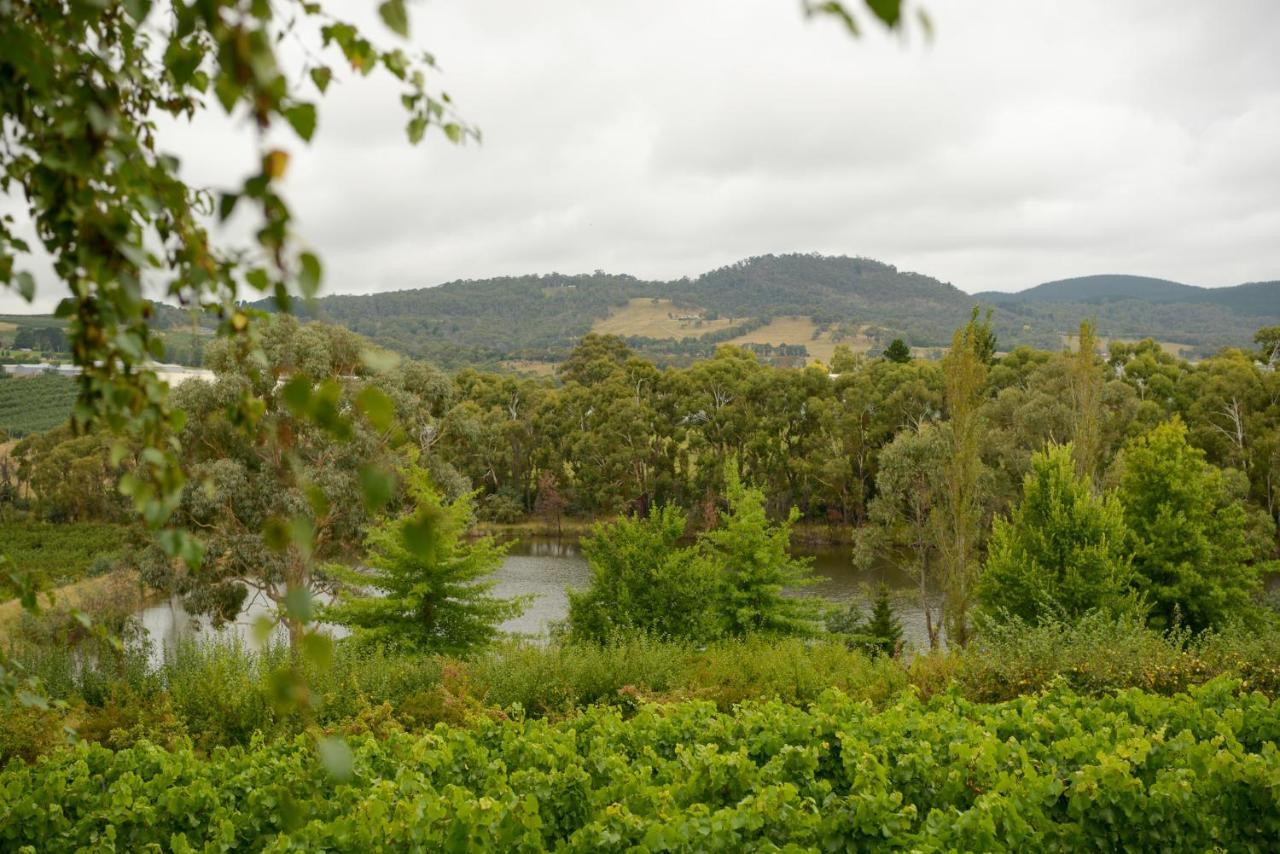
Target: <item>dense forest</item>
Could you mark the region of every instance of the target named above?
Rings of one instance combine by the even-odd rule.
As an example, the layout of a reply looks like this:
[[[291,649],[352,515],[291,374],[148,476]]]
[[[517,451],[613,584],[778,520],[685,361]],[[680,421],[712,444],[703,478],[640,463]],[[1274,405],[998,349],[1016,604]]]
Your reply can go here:
[[[409,359],[375,371],[364,364],[368,343],[338,327],[278,317],[264,336],[268,370],[217,341],[207,355],[216,381],[190,380],[173,393],[187,420],[179,436],[193,477],[177,510],[204,538],[219,571],[196,580],[153,567],[152,586],[188,592],[193,610],[233,615],[248,585],[272,597],[278,573],[304,586],[325,586],[303,560],[257,567],[265,521],[289,519],[297,502],[318,502],[317,555],[341,561],[357,553],[374,513],[349,498],[373,484],[390,500],[398,489],[375,468],[421,471],[430,484],[416,503],[473,501],[478,519],[495,524],[528,522],[560,530],[566,521],[658,516],[671,542],[715,529],[747,508],[732,496],[741,482],[759,504],[756,527],[799,524],[804,535],[851,542],[855,561],[893,561],[919,577],[922,590],[945,588],[956,571],[971,573],[989,551],[992,579],[1028,563],[1014,528],[1066,524],[1041,506],[1024,519],[1035,496],[1082,490],[1069,511],[1084,514],[1071,522],[1118,547],[1174,523],[1144,518],[1145,490],[1186,489],[1175,509],[1187,553],[1159,561],[1206,561],[1235,576],[1211,603],[1195,601],[1178,580],[1131,582],[1162,625],[1215,626],[1262,591],[1254,582],[1275,557],[1280,513],[1280,378],[1275,369],[1277,328],[1260,330],[1254,350],[1229,350],[1195,364],[1180,360],[1151,342],[1113,346],[1104,362],[1090,324],[1082,325],[1083,349],[1052,352],[1019,347],[1001,356],[993,329],[975,313],[942,361],[861,356],[839,347],[830,367],[772,368],[743,348],[727,347],[687,368],[659,368],[613,337],[588,335],[550,379],[465,369],[452,374]],[[53,522],[127,521],[129,468],[143,459],[115,441],[58,429],[21,439],[8,454],[0,495],[13,508]],[[300,473],[282,474],[274,443],[244,444],[226,432],[227,406],[255,388],[267,407],[251,417],[273,421]],[[375,406],[378,419],[336,440],[297,421],[312,409]],[[1142,551],[1135,544],[1105,559],[1127,564]],[[964,581],[967,596],[982,589],[975,576]],[[1014,608],[1029,617],[1037,610],[1025,602]]]

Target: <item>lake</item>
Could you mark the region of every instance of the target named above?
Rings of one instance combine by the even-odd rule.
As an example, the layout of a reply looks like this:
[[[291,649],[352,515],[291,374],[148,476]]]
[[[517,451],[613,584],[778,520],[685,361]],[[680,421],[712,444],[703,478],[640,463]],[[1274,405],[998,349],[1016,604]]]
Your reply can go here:
[[[494,575],[496,596],[530,596],[529,605],[521,615],[505,622],[501,628],[509,633],[536,638],[545,637],[553,624],[568,615],[568,590],[586,587],[591,574],[576,539],[523,538],[513,543],[504,562]],[[868,597],[881,582],[890,586],[907,641],[921,649],[928,645],[917,585],[908,575],[887,566],[864,572],[852,566],[849,546],[827,547],[796,547],[794,553],[812,558],[814,570],[824,580],[799,592],[838,602],[861,601],[866,612]],[[251,601],[236,622],[215,631],[204,618],[191,618],[176,597],[145,607],[140,613],[141,624],[154,642],[156,656],[185,638],[200,635],[231,637],[236,634],[250,646],[257,646],[251,629],[255,618],[273,613],[272,604],[263,600]]]

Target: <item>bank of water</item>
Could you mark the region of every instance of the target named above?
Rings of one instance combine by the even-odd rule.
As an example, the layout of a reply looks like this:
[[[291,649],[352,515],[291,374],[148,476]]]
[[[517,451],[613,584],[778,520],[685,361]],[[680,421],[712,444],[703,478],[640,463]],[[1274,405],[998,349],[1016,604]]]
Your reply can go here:
[[[503,597],[526,596],[529,604],[522,614],[503,623],[504,632],[535,638],[545,638],[553,624],[565,618],[568,608],[568,590],[586,587],[591,574],[576,540],[535,537],[526,537],[512,543],[506,559],[495,574],[495,594]],[[869,598],[879,584],[886,584],[893,591],[895,604],[907,640],[919,648],[927,645],[923,609],[916,583],[912,578],[887,566],[864,572],[853,567],[848,546],[798,547],[794,553],[812,558],[814,571],[822,580],[797,594],[818,596],[837,603],[860,602],[866,612]],[[235,622],[215,630],[202,618],[192,618],[183,608],[179,598],[151,604],[140,612],[141,625],[148,631],[157,656],[183,639],[198,636],[238,637],[251,647],[259,646],[252,627],[258,618],[272,614],[271,603],[253,599]]]

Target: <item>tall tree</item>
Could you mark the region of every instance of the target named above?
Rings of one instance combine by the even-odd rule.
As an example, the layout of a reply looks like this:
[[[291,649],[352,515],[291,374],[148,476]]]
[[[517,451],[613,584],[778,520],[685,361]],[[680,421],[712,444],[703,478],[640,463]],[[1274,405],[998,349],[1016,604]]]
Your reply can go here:
[[[940,646],[942,625],[933,600],[933,591],[938,588],[937,539],[932,519],[943,488],[941,475],[948,453],[946,437],[936,425],[924,424],[917,429],[902,432],[881,452],[875,481],[876,495],[870,505],[867,524],[856,531],[854,561],[868,571],[887,559],[915,578],[925,618],[927,636],[932,650]]]
[[[949,642],[961,645],[968,643],[971,632],[969,618],[976,568],[974,559],[982,526],[982,507],[980,484],[983,467],[980,455],[981,405],[986,381],[988,352],[994,345],[988,319],[980,321],[976,306],[969,323],[957,330],[943,364],[950,447],[949,457],[943,469],[941,499],[933,515],[945,593],[944,614]]]
[[[1091,483],[1097,482],[1102,446],[1102,397],[1104,378],[1096,353],[1097,339],[1094,324],[1087,319],[1080,323],[1077,351],[1072,358],[1069,371],[1073,408],[1073,428],[1072,447],[1077,472]]]

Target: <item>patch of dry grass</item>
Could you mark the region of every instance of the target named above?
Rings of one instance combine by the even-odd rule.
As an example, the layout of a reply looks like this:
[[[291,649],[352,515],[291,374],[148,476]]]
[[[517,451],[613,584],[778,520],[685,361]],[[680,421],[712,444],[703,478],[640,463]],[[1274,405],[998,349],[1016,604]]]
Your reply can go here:
[[[682,316],[700,315],[705,312],[695,309],[677,307],[669,299],[633,298],[623,307],[613,309],[607,317],[593,323],[591,331],[598,334],[611,334],[625,337],[632,336],[660,339],[681,339],[687,337],[699,337],[705,334],[730,327],[736,321],[722,317],[715,320],[680,320]]]

